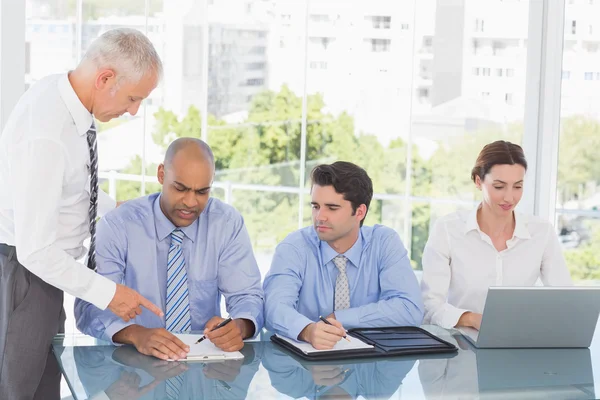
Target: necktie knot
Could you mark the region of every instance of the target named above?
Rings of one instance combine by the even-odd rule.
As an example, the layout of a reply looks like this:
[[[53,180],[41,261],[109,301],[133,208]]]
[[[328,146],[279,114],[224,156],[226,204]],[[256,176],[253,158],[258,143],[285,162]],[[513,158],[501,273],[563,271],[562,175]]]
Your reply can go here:
[[[335,265],[338,269],[341,272],[345,272],[347,264],[347,260],[349,259],[343,255],[338,255],[333,260]]]
[[[175,229],[171,234],[172,243],[171,244],[176,246],[180,246],[182,244],[184,235],[183,231],[182,231],[179,229]]]

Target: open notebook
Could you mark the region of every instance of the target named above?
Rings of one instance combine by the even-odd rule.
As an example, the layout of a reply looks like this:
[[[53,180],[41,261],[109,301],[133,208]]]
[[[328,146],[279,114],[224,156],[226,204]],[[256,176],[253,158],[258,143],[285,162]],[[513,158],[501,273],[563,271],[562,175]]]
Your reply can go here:
[[[181,341],[190,346],[190,351],[187,356],[187,358],[179,361],[198,361],[207,362],[242,359],[244,358],[243,354],[238,351],[230,352],[226,352],[216,347],[210,340],[206,339],[197,345],[196,342],[202,335],[186,334],[175,334]]]
[[[366,343],[357,338],[347,335],[348,341],[344,339],[340,340],[336,344],[332,349],[322,350],[318,350],[313,347],[310,343],[302,342],[285,337],[280,335],[275,335],[279,338],[289,343],[297,348],[305,354],[311,354],[323,352],[342,351],[347,350],[366,349],[373,348],[373,346]]]

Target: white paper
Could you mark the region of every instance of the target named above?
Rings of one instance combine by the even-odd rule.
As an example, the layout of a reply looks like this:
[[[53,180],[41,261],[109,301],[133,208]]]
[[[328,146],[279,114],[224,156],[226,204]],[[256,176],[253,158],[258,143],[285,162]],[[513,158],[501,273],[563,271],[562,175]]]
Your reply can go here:
[[[196,343],[203,335],[185,334],[173,334],[190,347],[190,351],[187,355],[187,359],[183,359],[178,361],[184,361],[188,360],[193,361],[214,361],[236,359],[242,359],[244,358],[243,354],[238,351],[231,352],[227,352],[218,348],[208,339],[203,340],[201,343]]]
[[[318,353],[325,351],[336,351],[349,350],[364,349],[373,348],[373,346],[366,343],[357,338],[352,337],[348,334],[347,337],[350,341],[345,340],[347,339],[342,339],[337,342],[332,349],[322,350],[318,350],[313,347],[310,343],[297,341],[280,335],[275,335],[293,345],[306,354]]]

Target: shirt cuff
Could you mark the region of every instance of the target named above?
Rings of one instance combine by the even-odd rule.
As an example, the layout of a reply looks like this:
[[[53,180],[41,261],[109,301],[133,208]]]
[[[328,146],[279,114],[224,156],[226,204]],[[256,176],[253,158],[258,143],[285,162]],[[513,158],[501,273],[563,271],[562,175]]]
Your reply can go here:
[[[255,330],[254,334],[253,335],[243,340],[255,338],[260,332],[255,317],[248,313],[242,313],[234,316],[230,316],[234,319],[243,319],[251,321],[254,326]]]
[[[457,324],[460,318],[464,313],[469,312],[469,310],[462,309],[451,307],[445,310],[439,321],[438,325],[446,329],[450,329],[454,328]]]
[[[360,319],[356,310],[350,309],[346,309],[342,310],[338,310],[334,312],[335,318],[337,320],[347,329],[351,328],[355,328],[360,326]]]
[[[89,288],[81,298],[86,301],[92,304],[101,310],[106,310],[115,295],[117,287],[116,288],[116,283],[101,275],[94,273],[94,277]]]
[[[119,319],[112,321],[105,329],[104,333],[106,340],[111,342],[114,345],[122,347],[123,343],[118,343],[113,341],[113,337],[115,334],[129,326],[136,324],[132,321],[126,322]]]
[[[305,327],[310,324],[314,322],[308,318],[303,315],[300,315],[300,318],[296,321],[295,321],[288,327],[287,332],[288,337],[295,340],[299,340],[298,336]]]

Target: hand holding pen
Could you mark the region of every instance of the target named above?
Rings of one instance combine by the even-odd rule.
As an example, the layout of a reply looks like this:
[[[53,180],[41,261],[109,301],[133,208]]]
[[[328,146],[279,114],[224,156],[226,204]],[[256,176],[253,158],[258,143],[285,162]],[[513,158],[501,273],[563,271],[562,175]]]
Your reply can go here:
[[[233,320],[232,319],[231,317],[228,318],[222,321],[213,328],[212,327],[211,332],[216,330],[226,325]],[[197,344],[201,342],[206,339],[206,335],[204,335],[194,344]]]
[[[321,316],[319,316],[319,319],[325,323],[325,324],[333,326],[333,324],[331,324],[328,320]],[[351,341],[346,337],[348,336],[344,334],[342,337],[345,339],[349,342]]]

